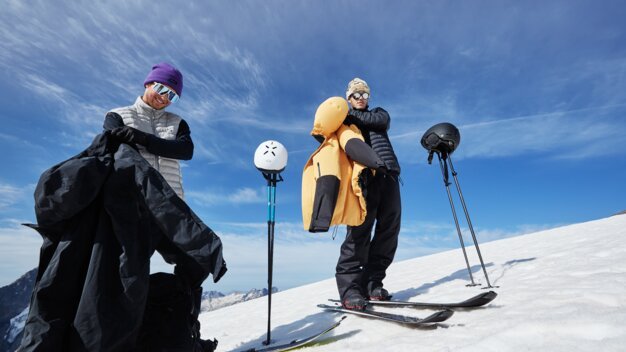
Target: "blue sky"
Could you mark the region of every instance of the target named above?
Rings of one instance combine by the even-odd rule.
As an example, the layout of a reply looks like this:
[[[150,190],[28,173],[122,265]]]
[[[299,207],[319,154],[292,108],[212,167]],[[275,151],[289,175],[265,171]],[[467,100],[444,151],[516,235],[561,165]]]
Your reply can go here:
[[[0,285],[6,285],[37,264],[40,237],[19,223],[34,221],[32,193],[42,171],[84,149],[100,130],[107,110],[131,104],[143,91],[142,82],[152,64],[166,60],[183,71],[185,82],[181,101],[168,109],[183,116],[189,123],[195,145],[194,159],[184,163],[184,179],[188,204],[222,238],[230,271],[217,286],[207,281],[206,288],[225,291],[266,286],[266,184],[251,162],[254,151],[263,140],[278,139],[289,151],[289,163],[277,190],[275,285],[282,289],[331,277],[345,229],[340,227],[334,240],[330,233],[311,235],[302,230],[300,192],[302,167],[318,143],[309,136],[316,107],[329,96],[343,96],[347,82],[355,76],[367,80],[372,90],[371,106],[383,106],[392,116],[390,135],[402,166],[403,218],[398,260],[459,246],[438,164],[428,165],[419,140],[424,131],[435,123],[447,121],[459,127],[463,139],[453,158],[480,242],[517,235],[551,227],[605,217],[624,209],[626,154],[626,4],[621,1],[322,1],[189,1],[179,4],[142,1],[60,2],[8,0],[0,13],[0,76],[1,87],[0,176]],[[154,269],[170,270],[155,257]]]

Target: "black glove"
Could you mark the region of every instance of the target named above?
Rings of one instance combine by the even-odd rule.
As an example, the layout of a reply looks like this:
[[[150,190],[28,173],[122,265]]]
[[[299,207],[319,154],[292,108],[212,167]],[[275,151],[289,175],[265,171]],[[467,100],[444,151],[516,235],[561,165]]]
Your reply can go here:
[[[138,144],[143,146],[147,146],[149,138],[149,134],[128,126],[125,126],[116,128],[111,131],[111,136],[117,139],[121,142],[129,144]]]
[[[384,175],[389,175],[389,171],[386,166],[381,166],[375,169],[377,173],[380,173]]]
[[[358,127],[360,120],[356,117],[352,115],[346,115],[348,116],[344,119],[343,124],[348,125],[348,126],[353,124],[357,126]]]
[[[399,180],[399,176],[397,174],[393,173],[385,166],[380,166],[375,169],[377,174],[379,173],[385,177],[389,177],[395,181],[397,181]]]

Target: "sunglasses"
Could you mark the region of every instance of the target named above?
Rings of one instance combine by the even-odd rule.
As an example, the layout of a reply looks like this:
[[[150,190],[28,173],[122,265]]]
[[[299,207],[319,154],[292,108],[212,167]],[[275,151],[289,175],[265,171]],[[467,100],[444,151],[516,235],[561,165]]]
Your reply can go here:
[[[370,96],[368,92],[362,93],[357,92],[355,93],[354,93],[350,96],[356,100],[358,100],[362,98],[366,100],[369,99]]]
[[[175,103],[179,100],[179,96],[173,90],[166,86],[160,83],[155,82],[152,87],[153,91],[155,91],[157,94],[162,95],[167,94],[168,99],[171,103]]]

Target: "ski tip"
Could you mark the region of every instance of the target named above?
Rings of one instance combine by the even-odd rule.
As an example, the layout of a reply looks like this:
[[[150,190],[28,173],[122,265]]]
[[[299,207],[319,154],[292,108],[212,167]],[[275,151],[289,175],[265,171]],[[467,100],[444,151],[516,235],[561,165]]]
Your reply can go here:
[[[433,318],[432,321],[435,322],[441,322],[447,320],[454,315],[454,311],[450,309],[445,309],[433,314]]]
[[[487,301],[491,301],[496,298],[498,294],[494,291],[490,291],[485,293],[484,292],[483,298],[489,300]]]
[[[491,302],[497,297],[497,293],[494,291],[489,291],[477,295],[459,304],[458,308],[471,308],[483,306]]]

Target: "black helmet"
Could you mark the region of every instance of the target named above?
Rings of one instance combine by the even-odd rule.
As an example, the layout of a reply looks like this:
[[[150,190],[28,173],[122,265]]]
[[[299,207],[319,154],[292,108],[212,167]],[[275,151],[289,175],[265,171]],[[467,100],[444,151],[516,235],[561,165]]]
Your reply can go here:
[[[457,148],[460,143],[460,134],[458,129],[450,123],[445,122],[434,125],[425,132],[421,140],[422,146],[430,152],[434,151],[443,153],[444,154],[452,154],[455,149]]]

